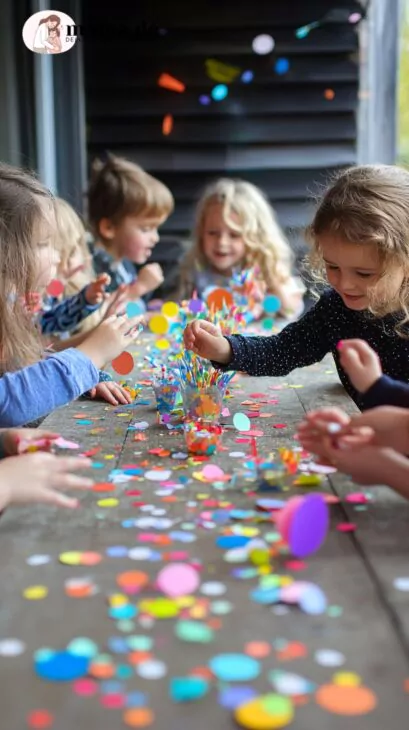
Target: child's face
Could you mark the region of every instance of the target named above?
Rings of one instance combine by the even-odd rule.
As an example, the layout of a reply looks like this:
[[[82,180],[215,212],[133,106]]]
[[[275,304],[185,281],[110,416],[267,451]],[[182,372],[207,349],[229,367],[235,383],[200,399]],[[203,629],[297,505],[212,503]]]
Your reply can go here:
[[[55,233],[51,225],[49,220],[44,220],[39,223],[34,240],[37,262],[37,277],[36,286],[39,291],[44,290],[51,281],[56,277],[60,256],[53,243]]]
[[[391,268],[386,279],[381,279],[382,267],[377,248],[375,244],[365,244],[361,245],[343,241],[332,234],[323,234],[319,239],[319,244],[325,264],[328,281],[342,298],[344,303],[348,308],[358,311],[367,309],[370,303],[368,294],[371,289],[371,296],[394,301],[403,281],[404,275],[400,267]]]
[[[117,258],[126,258],[135,263],[140,265],[145,263],[151,255],[153,249],[159,240],[158,227],[163,223],[164,219],[155,219],[143,218],[132,216],[126,216],[119,224],[115,225],[108,223],[108,227],[104,231],[104,237],[109,239],[112,252]]]
[[[232,269],[236,266],[243,260],[245,253],[245,245],[240,233],[229,227],[225,222],[223,216],[223,208],[221,204],[217,203],[212,203],[207,209],[204,220],[202,240],[203,253],[206,259],[216,271],[228,275],[232,274]],[[233,222],[238,224],[238,216],[232,212],[231,217]]]

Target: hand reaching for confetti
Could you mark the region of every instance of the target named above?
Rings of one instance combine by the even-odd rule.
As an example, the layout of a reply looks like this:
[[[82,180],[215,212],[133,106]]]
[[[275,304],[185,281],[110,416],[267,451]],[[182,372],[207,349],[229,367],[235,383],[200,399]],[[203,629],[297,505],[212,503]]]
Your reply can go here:
[[[39,429],[19,428],[21,429],[9,429],[1,432],[0,437],[3,449],[6,456],[12,456],[20,454],[30,450],[30,445],[36,444],[36,442],[43,442],[41,448],[37,447],[37,450],[48,451],[51,449],[54,441],[59,438],[60,434]]]
[[[379,358],[377,354],[364,340],[356,339],[340,341],[337,346],[340,353],[340,363],[347,374],[352,384],[359,392],[364,393],[382,376],[382,370]]]
[[[129,285],[121,284],[117,290],[109,295],[106,299],[103,306],[104,310],[103,319],[105,320],[114,315],[120,315],[124,313],[126,309],[126,305],[129,299]]]
[[[91,461],[85,458],[71,457],[59,457],[50,453],[39,452],[7,458],[0,463],[0,511],[11,504],[42,503],[74,509],[78,506],[78,500],[59,493],[57,490],[64,489],[89,489],[93,484],[92,480],[83,476],[75,476],[71,472],[91,467]]]
[[[105,287],[108,286],[111,280],[109,275],[105,273],[100,275],[92,282],[86,287],[85,297],[89,305],[102,304],[105,298]]]
[[[226,365],[232,360],[232,353],[230,345],[228,341],[222,334],[221,330],[216,326],[206,320],[195,320],[186,326],[184,333],[184,343],[185,347],[201,357]]]
[[[124,404],[125,405],[133,402],[132,396],[130,394],[124,387],[113,381],[105,381],[99,383],[89,391],[88,395],[91,399],[98,398],[102,399],[114,405]]]

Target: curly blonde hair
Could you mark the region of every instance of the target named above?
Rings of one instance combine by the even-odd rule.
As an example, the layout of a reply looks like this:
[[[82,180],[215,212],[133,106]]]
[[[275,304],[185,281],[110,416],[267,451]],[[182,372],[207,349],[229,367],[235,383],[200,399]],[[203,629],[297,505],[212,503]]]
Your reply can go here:
[[[0,375],[11,371],[15,371],[40,360],[42,356],[42,346],[40,336],[33,323],[30,309],[32,295],[36,292],[38,284],[38,268],[37,239],[42,224],[53,233],[55,227],[54,204],[51,193],[38,181],[34,175],[5,164],[0,164],[0,248],[1,264],[0,287]]]
[[[402,314],[394,330],[402,337],[408,337],[405,326],[409,321],[409,172],[397,166],[381,165],[363,165],[349,168],[333,179],[323,196],[311,224],[307,229],[307,238],[311,244],[311,250],[307,257],[306,261],[313,283],[328,284],[323,258],[319,243],[319,235],[331,234],[340,240],[359,245],[376,244],[382,269],[380,277],[385,283],[383,297],[379,287],[375,286],[368,289],[369,312],[379,318],[396,311]],[[399,265],[405,275],[396,298],[392,302],[387,290],[388,278],[391,274],[391,263],[394,270]]]
[[[223,217],[226,224],[242,236],[245,248],[245,255],[242,264],[243,269],[258,267],[262,279],[270,292],[274,293],[278,284],[284,283],[291,276],[292,252],[288,242],[276,219],[274,212],[267,199],[260,189],[246,181],[238,179],[221,178],[208,186],[199,200],[196,211],[196,222],[193,234],[193,244],[181,264],[180,293],[182,297],[190,296],[194,288],[194,272],[208,265],[203,250],[203,234],[207,210],[212,204],[217,203],[223,205]],[[238,217],[238,223],[231,219],[232,212]]]

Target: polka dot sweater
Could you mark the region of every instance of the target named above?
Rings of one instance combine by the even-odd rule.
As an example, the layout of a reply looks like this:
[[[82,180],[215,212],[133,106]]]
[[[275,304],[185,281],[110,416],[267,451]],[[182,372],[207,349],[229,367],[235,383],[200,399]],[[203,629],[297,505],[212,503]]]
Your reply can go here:
[[[288,325],[278,334],[269,337],[233,335],[227,337],[233,351],[233,360],[223,369],[244,371],[253,376],[284,376],[296,368],[307,366],[322,360],[327,353],[332,352],[340,379],[346,390],[361,410],[388,402],[395,405],[405,405],[401,398],[409,404],[409,339],[403,339],[394,331],[397,321],[395,315],[388,315],[383,318],[375,318],[366,311],[354,311],[345,306],[340,296],[334,290],[330,289],[324,292],[316,304],[301,319]],[[361,394],[356,391],[339,362],[337,346],[338,341],[357,338],[365,340],[379,355],[385,377],[381,378],[366,394]],[[392,401],[385,395],[385,389],[394,391]],[[404,382],[400,383],[391,382],[390,378]],[[407,331],[409,336],[409,325]]]

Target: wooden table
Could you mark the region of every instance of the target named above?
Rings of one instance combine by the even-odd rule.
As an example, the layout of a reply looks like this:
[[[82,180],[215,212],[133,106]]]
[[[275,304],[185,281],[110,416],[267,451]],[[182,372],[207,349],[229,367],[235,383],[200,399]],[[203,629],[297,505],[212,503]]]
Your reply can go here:
[[[107,482],[111,470],[132,463],[173,469],[172,480],[192,478],[174,493],[175,501],[163,501],[159,484],[141,477],[117,486],[114,494],[89,493],[82,496],[82,509],[72,512],[33,507],[9,510],[1,520],[0,543],[1,564],[0,641],[13,636],[26,644],[26,652],[16,657],[0,656],[2,715],[3,730],[24,730],[29,711],[46,708],[54,717],[54,730],[116,730],[124,726],[124,709],[106,709],[101,702],[111,688],[119,691],[119,703],[137,691],[144,693],[146,706],[155,712],[154,728],[172,730],[236,727],[231,710],[221,707],[218,701],[219,684],[214,680],[205,699],[178,705],[169,698],[169,679],[187,675],[193,668],[206,666],[211,657],[224,653],[242,653],[248,642],[268,642],[270,655],[259,660],[263,669],[257,680],[246,682],[262,694],[274,691],[267,675],[271,669],[295,673],[322,687],[338,672],[354,672],[377,695],[378,705],[372,712],[353,718],[328,712],[316,703],[313,692],[307,700],[297,701],[292,727],[297,730],[342,730],[352,727],[362,730],[402,730],[407,724],[409,698],[403,687],[408,674],[409,593],[395,589],[394,578],[409,576],[409,504],[383,486],[370,489],[375,500],[363,511],[342,500],[349,492],[360,490],[347,477],[335,474],[324,480],[323,490],[339,496],[342,503],[331,506],[332,528],[322,549],[306,560],[307,568],[299,573],[285,567],[289,556],[274,558],[271,572],[318,584],[327,596],[330,611],[318,616],[306,615],[296,605],[280,616],[276,608],[255,603],[249,596],[259,579],[238,580],[231,573],[240,566],[228,564],[214,541],[224,526],[206,529],[195,524],[200,514],[215,508],[205,506],[208,498],[249,509],[255,502],[240,489],[224,492],[190,477],[202,467],[147,453],[149,448],[162,447],[176,453],[185,450],[182,432],[172,434],[156,424],[152,391],[146,387],[139,399],[150,404],[118,409],[99,403],[78,401],[49,416],[43,426],[60,431],[67,438],[79,442],[84,452],[99,445],[94,475],[98,482]],[[201,644],[183,642],[174,635],[175,619],[155,622],[151,628],[137,615],[133,626],[119,628],[108,614],[107,596],[119,592],[115,577],[128,569],[146,572],[154,582],[156,575],[166,564],[166,554],[181,551],[202,564],[200,582],[218,581],[226,587],[225,594],[207,601],[229,601],[232,611],[226,616],[209,613],[203,620],[215,628],[215,641]],[[131,635],[153,638],[152,656],[166,664],[167,675],[160,679],[142,679],[133,668],[132,677],[113,687],[99,682],[99,693],[90,697],[77,696],[70,683],[54,683],[38,678],[33,669],[33,652],[44,647],[62,651],[75,636],[92,638],[115,666],[128,664],[128,655],[110,652],[112,637],[126,638]],[[267,455],[279,446],[294,445],[295,427],[307,409],[326,404],[338,404],[351,412],[356,409],[339,384],[331,357],[321,363],[276,380],[240,377],[227,404],[231,412],[247,409],[240,405],[250,394],[263,392],[280,400],[278,405],[264,405],[261,411],[274,413],[273,417],[252,421],[265,432],[258,442],[260,454]],[[195,537],[194,543],[173,542],[167,547],[138,541],[140,533],[168,534],[169,530],[125,528],[122,522],[151,514],[134,505],[138,501],[154,506],[176,523],[172,529]],[[242,448],[233,429],[222,434],[225,450],[210,460],[229,472],[243,465],[228,454]],[[163,556],[159,561],[136,561],[126,557],[110,557],[105,553],[111,546],[147,547]],[[64,591],[65,580],[89,576],[98,588],[93,597],[69,598]],[[91,567],[62,565],[58,556],[65,551],[93,551],[102,555],[99,564]],[[347,658],[341,667],[320,666],[314,658],[318,649],[338,650]],[[285,661],[279,650],[286,642],[302,642],[307,656]],[[30,585],[48,586],[48,597],[35,601],[23,599],[22,591]],[[50,563],[38,566],[28,565],[27,558],[38,554],[50,556]],[[118,496],[119,506],[106,509],[97,505],[100,498]],[[356,532],[341,533],[334,526],[348,520],[357,524]],[[130,422],[148,420],[150,428],[143,432],[128,430]],[[148,340],[135,348],[140,363]],[[143,597],[159,595],[152,586],[143,590]],[[275,526],[250,522],[264,533]],[[140,489],[142,496],[126,496],[127,489]],[[283,429],[272,428],[276,423],[287,424]],[[129,598],[135,606],[142,596]],[[77,414],[92,424],[78,422]],[[148,439],[134,441],[138,433]],[[297,488],[297,494],[309,491]]]

